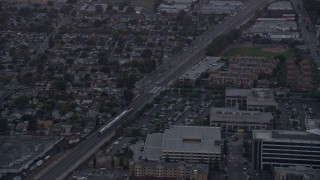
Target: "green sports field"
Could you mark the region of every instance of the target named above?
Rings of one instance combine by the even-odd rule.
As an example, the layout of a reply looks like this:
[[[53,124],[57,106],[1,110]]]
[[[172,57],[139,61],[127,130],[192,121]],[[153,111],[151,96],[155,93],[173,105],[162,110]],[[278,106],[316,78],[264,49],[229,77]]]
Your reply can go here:
[[[273,52],[263,51],[262,48],[231,48],[225,52],[224,56],[227,57],[239,55],[244,56],[258,56],[263,57],[274,58],[275,56],[282,55],[286,57],[286,59],[293,59],[294,57],[292,53],[288,52]]]

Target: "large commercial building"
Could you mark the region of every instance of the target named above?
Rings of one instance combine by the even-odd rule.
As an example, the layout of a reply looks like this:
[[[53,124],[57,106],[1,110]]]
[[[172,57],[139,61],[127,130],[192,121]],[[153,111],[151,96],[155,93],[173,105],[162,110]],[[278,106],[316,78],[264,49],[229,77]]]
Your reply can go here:
[[[319,129],[311,131],[305,132],[300,131],[278,130],[254,130],[252,140],[252,168],[256,170],[264,170],[271,169],[276,166],[303,166],[316,168],[320,168],[320,133]]]
[[[203,180],[207,180],[208,178],[208,171],[209,169],[208,164],[190,164],[183,162],[151,162],[143,161],[137,162],[131,161],[129,167],[130,179],[137,180],[149,178],[147,179],[186,179]]]
[[[189,70],[182,75],[179,79],[179,83],[183,84],[187,84],[193,86],[194,86],[200,77],[202,73],[209,71],[215,71],[221,68],[225,63],[221,62],[220,61],[221,57],[207,57],[195,65]]]
[[[222,130],[228,130],[239,131],[246,130],[263,129],[267,129],[268,127],[272,127],[272,122],[273,116],[271,112],[248,111],[241,111],[236,108],[220,108],[212,107],[210,110],[210,126],[213,127],[221,127]]]
[[[163,134],[158,133],[152,134],[148,134],[147,137],[142,157],[142,159],[146,159],[149,161],[157,161],[164,160],[172,162],[180,161],[184,161],[194,163],[208,163],[211,161],[220,161],[221,151],[221,132],[219,127],[211,127],[189,126],[175,126],[168,129],[167,128]]]
[[[229,107],[238,106],[246,108],[249,111],[263,111],[261,112],[272,110],[277,107],[277,103],[275,100],[273,92],[271,89],[263,88],[242,89],[227,88],[226,90],[225,105]]]

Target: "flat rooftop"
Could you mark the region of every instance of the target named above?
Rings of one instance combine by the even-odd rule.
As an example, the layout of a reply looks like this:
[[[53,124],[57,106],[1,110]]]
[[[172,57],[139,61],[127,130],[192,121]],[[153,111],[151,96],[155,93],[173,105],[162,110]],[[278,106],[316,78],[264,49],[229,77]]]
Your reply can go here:
[[[146,140],[144,150],[142,155],[142,159],[147,159],[151,161],[157,161],[161,160],[162,152],[179,152],[202,153],[211,153],[220,154],[221,150],[221,132],[219,127],[213,127],[191,126],[174,126],[169,129],[166,129],[164,133],[160,133],[148,134]]]
[[[226,5],[233,6],[238,6],[242,5],[242,2],[238,1],[227,1],[215,0],[211,0],[209,3],[209,5],[220,6],[228,6]]]
[[[226,88],[226,93],[225,93],[227,97],[232,96],[230,97],[238,96],[245,97],[250,95],[251,91],[250,89],[246,89],[230,88]]]
[[[250,33],[265,33],[280,32],[293,30],[297,30],[297,23],[294,21],[283,21],[273,20],[270,20],[266,21],[257,21],[249,30]]]
[[[212,71],[220,69],[225,63],[219,62],[218,61],[222,58],[220,57],[207,57],[205,58],[182,75],[179,79],[184,79],[197,80],[200,76],[200,75],[208,70],[210,70]]]
[[[262,88],[252,88],[251,91],[251,95],[247,97],[247,106],[262,106],[260,105],[269,106],[276,106],[278,105],[276,101],[275,100],[274,95],[272,89]]]
[[[274,98],[273,92],[271,89],[263,88],[242,89],[233,88],[227,88],[226,91],[226,97],[246,97],[247,101],[247,106],[262,106],[260,105],[267,106],[277,106],[277,103]]]
[[[279,1],[274,3],[273,3],[268,6],[268,10],[293,10],[293,8],[290,1]]]
[[[268,123],[274,118],[271,112],[248,111],[241,111],[236,108],[221,108],[211,107],[210,110],[210,120],[212,121],[227,122],[225,123],[232,122],[244,122],[244,121],[248,123]]]
[[[266,141],[279,142],[288,142],[307,143],[315,143],[320,144],[320,136],[315,134],[313,134],[306,132],[300,131],[280,130],[253,130],[253,139],[261,139]]]
[[[148,134],[146,140],[143,153],[142,155],[142,159],[147,159],[153,161],[159,161],[161,157],[161,155],[162,143],[164,134],[160,133],[156,133],[152,134]]]
[[[165,130],[164,135],[162,146],[162,152],[179,152],[202,153],[215,153],[219,154],[221,151],[221,144],[220,146],[221,138],[221,132],[219,127],[211,127],[189,126],[175,126]]]

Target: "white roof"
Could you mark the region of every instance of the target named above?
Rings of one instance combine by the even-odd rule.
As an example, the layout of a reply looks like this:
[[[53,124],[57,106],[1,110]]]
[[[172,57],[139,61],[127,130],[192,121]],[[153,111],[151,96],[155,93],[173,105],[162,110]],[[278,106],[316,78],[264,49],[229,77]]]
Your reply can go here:
[[[221,147],[220,143],[221,139],[221,133],[219,127],[211,127],[189,126],[175,126],[171,128],[166,130],[165,131],[162,146],[162,152],[180,152],[203,153],[221,153]]]
[[[181,76],[180,75],[180,79],[185,79],[196,80],[200,77],[201,73],[203,73],[210,69],[214,69],[217,70],[221,68],[224,64],[224,63],[217,62],[222,58],[220,57],[206,57],[201,61],[186,72]]]

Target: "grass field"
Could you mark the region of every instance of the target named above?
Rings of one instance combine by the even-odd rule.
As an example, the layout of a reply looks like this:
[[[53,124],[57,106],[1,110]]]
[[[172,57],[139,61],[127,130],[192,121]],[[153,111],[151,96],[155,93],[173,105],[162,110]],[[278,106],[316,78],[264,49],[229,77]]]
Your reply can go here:
[[[293,59],[293,54],[289,52],[272,52],[264,51],[260,48],[231,48],[223,55],[227,57],[239,55],[246,56],[259,56],[271,58],[274,58],[275,56],[282,55],[286,57],[286,59]]]

